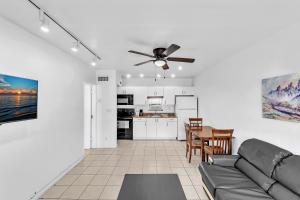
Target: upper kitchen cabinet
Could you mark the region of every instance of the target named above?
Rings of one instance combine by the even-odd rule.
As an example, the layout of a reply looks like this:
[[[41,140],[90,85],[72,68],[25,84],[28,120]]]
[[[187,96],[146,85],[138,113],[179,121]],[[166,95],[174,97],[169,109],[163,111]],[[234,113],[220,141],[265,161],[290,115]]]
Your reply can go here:
[[[117,87],[117,94],[134,94],[135,88],[137,87]]]
[[[117,87],[117,94],[126,94],[126,87]]]
[[[196,93],[194,87],[176,87],[175,91],[175,95],[195,95]]]
[[[145,105],[147,102],[147,87],[135,87],[134,90],[133,95],[134,93],[134,105]]]
[[[164,104],[167,105],[174,105],[175,103],[175,96],[176,88],[174,87],[165,87],[164,90]]]
[[[148,95],[149,96],[164,96],[164,88],[162,87],[148,87],[148,93],[147,91]]]

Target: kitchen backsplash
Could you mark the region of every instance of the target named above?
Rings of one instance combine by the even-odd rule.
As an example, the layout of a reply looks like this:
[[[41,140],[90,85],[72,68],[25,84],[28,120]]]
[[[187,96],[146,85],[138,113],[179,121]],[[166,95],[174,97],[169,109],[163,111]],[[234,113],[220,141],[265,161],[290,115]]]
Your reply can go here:
[[[175,111],[175,106],[173,105],[162,105],[162,111],[155,111],[157,113],[174,113]],[[149,105],[136,105],[135,107],[135,111],[138,112],[139,112],[140,109],[143,109],[143,112],[150,112],[148,113],[154,112],[154,111],[150,111],[149,109]]]

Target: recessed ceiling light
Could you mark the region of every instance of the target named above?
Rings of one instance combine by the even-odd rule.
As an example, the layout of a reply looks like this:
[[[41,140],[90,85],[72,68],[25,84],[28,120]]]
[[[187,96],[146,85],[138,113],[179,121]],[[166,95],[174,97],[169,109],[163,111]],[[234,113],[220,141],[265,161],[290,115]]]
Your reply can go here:
[[[183,69],[182,66],[178,66],[178,70],[181,71]]]
[[[159,78],[162,76],[159,74],[156,75],[158,79]]]
[[[76,42],[75,42],[73,46],[72,45],[71,49],[73,52],[78,52],[79,50],[79,41],[78,41]]]
[[[145,75],[141,73],[140,76],[140,78],[143,78],[144,76]]]
[[[171,74],[171,78],[175,78],[177,76],[175,74]]]
[[[126,78],[129,78],[127,79],[131,78],[131,74],[126,74]]]

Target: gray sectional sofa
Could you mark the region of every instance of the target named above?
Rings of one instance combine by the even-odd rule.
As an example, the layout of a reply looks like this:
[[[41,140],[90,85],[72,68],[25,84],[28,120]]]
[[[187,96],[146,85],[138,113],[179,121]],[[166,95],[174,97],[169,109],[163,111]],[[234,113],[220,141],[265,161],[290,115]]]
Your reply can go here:
[[[288,151],[263,141],[256,139],[250,139],[243,142],[238,151],[238,155],[228,156],[212,156],[209,162],[200,163],[199,169],[202,176],[203,186],[210,198],[216,200],[296,200],[300,200],[300,156],[294,155]]]

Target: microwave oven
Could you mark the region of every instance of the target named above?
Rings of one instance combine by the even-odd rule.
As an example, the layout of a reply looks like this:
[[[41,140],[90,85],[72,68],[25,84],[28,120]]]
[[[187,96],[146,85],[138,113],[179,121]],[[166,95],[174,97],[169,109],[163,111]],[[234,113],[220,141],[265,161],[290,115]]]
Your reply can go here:
[[[125,95],[117,95],[117,105],[134,105],[134,98],[132,94],[128,95],[124,94]]]

